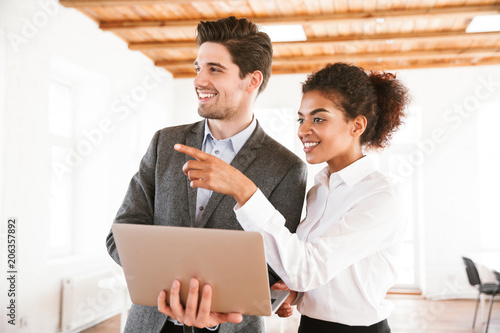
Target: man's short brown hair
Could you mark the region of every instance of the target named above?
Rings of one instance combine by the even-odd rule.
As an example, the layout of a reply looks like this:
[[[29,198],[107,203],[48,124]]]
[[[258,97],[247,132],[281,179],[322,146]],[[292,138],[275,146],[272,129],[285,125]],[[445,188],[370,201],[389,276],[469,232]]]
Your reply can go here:
[[[271,40],[267,34],[259,31],[258,26],[245,18],[238,19],[233,16],[219,20],[200,22],[197,27],[197,45],[199,46],[206,42],[220,43],[226,47],[231,56],[232,60],[240,69],[240,77],[243,78],[248,74],[258,70],[262,72],[263,76],[262,84],[259,88],[259,93],[264,90],[271,74],[272,68],[272,58],[273,52]]]

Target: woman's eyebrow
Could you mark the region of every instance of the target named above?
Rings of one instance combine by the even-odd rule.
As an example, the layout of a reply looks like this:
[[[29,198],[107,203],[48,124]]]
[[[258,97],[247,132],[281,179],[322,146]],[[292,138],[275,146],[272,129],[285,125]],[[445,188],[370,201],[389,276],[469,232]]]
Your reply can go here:
[[[313,115],[321,112],[325,112],[329,113],[331,112],[327,110],[322,108],[317,108],[319,109],[316,109],[310,112],[310,115]],[[303,116],[303,115],[299,110],[298,115]]]

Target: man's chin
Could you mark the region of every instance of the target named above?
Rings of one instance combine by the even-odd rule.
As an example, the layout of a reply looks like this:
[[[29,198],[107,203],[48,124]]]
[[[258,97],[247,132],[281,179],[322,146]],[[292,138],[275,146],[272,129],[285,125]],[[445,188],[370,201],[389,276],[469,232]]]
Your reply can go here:
[[[205,108],[199,107],[198,110],[198,115],[206,119],[218,119],[216,120],[222,119],[221,115],[219,115],[212,111],[204,109]]]

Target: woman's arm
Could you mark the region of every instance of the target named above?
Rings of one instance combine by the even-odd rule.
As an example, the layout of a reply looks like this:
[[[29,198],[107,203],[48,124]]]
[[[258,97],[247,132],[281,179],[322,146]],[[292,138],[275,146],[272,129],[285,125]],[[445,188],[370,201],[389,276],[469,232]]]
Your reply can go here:
[[[324,219],[324,223],[329,223],[324,233],[311,242],[305,242],[298,239],[297,235],[291,233],[283,227],[284,219],[265,198],[259,190],[242,207],[235,209],[238,221],[246,231],[259,231],[263,236],[266,249],[266,257],[269,264],[283,280],[290,289],[303,292],[317,288],[327,283],[346,268],[370,255],[397,243],[403,237],[404,225],[399,201],[399,197],[394,193],[388,192],[380,192],[364,199],[351,209],[338,220],[332,220]]]

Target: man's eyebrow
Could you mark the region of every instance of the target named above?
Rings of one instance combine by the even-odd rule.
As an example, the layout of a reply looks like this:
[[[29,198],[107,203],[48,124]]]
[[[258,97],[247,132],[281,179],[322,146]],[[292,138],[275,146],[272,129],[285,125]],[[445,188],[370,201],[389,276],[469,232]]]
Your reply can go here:
[[[225,70],[228,69],[220,63],[214,62],[209,62],[205,65],[208,66],[213,66],[218,67]],[[194,66],[198,66],[199,64],[197,60],[194,62]]]
[[[320,109],[316,109],[310,112],[310,115],[313,115],[321,112],[325,112],[329,113],[331,112],[327,110],[322,108],[318,108]],[[299,110],[298,115],[303,116],[303,115]]]

